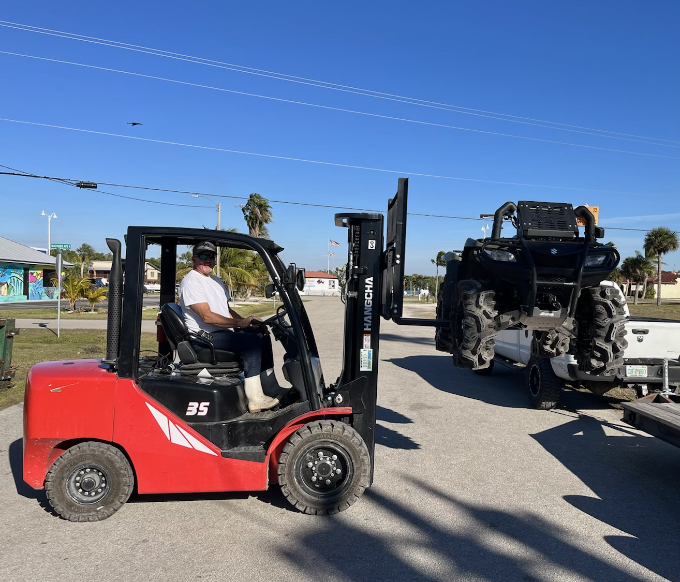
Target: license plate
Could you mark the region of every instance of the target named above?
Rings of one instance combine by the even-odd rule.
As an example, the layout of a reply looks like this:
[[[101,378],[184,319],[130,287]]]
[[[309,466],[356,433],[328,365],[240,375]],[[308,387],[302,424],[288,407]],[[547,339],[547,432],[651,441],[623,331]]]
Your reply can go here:
[[[626,376],[631,377],[647,377],[647,366],[640,366],[626,365]]]

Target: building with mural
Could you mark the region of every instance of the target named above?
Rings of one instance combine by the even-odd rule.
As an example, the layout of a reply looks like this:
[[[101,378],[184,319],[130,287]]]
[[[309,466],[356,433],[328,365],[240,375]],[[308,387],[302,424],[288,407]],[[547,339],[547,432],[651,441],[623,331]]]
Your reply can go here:
[[[56,289],[52,283],[56,275],[56,258],[6,238],[0,236],[0,302],[28,301],[33,300],[47,300],[56,298]],[[63,265],[70,266],[70,262]]]

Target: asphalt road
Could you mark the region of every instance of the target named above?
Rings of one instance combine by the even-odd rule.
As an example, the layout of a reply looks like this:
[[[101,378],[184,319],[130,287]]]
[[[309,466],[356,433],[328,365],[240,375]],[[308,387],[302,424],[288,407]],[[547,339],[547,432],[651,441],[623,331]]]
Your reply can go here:
[[[431,328],[401,327],[385,321],[381,337],[379,403],[374,486],[349,510],[331,518],[306,516],[291,509],[276,487],[265,493],[135,497],[112,518],[99,523],[75,524],[61,520],[46,510],[44,493],[31,490],[21,479],[21,405],[0,412],[0,579],[4,581],[67,580],[201,580],[448,581],[452,580],[535,581],[599,581],[680,580],[677,541],[680,537],[680,450],[622,425],[619,414],[588,394],[566,391],[556,411],[527,410],[522,371],[499,367],[490,378],[454,369],[448,356],[435,352]],[[305,304],[314,325],[327,380],[339,375],[342,350],[342,305],[337,298],[315,298]]]

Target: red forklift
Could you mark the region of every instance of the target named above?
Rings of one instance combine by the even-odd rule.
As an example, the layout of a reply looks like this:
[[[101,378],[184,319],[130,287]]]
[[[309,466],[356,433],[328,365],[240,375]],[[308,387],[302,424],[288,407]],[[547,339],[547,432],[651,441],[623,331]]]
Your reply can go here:
[[[401,319],[404,251],[408,179],[400,179],[397,195],[389,201],[386,247],[381,213],[336,214],[334,224],[348,229],[348,259],[342,372],[334,384],[325,382],[314,335],[299,292],[304,288],[304,271],[284,264],[278,255],[283,249],[272,241],[232,232],[199,229],[133,226],[128,227],[124,262],[119,239],[106,239],[114,258],[109,285],[106,358],[46,362],[33,366],[28,374],[24,406],[24,480],[35,489],[44,488],[51,506],[60,517],[73,521],[105,520],[123,506],[133,491],[142,494],[261,491],[277,483],[289,502],[305,514],[331,514],[349,508],[373,482],[380,316],[403,323],[436,324],[432,321]],[[175,297],[177,247],[206,240],[218,246],[252,250],[260,256],[272,279],[265,292],[268,298],[278,293],[283,305],[264,324],[284,349],[282,372],[292,387],[275,410],[248,413],[239,354],[215,349],[209,336],[188,331]],[[145,257],[149,245],[161,247],[160,319],[157,354],[147,355],[140,350]]]

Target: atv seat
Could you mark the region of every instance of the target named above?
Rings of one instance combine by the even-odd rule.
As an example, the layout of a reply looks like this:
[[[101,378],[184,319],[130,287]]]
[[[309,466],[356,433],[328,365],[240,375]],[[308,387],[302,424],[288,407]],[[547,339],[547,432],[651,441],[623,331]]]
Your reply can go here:
[[[179,359],[183,365],[183,369],[189,372],[195,368],[197,372],[206,367],[210,372],[212,368],[218,369],[220,373],[238,373],[242,371],[242,365],[240,355],[234,352],[216,349],[213,344],[211,335],[205,331],[195,332],[188,329],[180,306],[175,303],[166,303],[160,309],[160,320],[169,344],[177,353]]]

